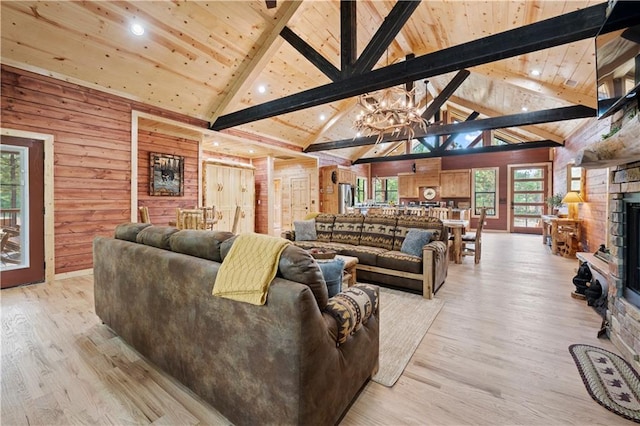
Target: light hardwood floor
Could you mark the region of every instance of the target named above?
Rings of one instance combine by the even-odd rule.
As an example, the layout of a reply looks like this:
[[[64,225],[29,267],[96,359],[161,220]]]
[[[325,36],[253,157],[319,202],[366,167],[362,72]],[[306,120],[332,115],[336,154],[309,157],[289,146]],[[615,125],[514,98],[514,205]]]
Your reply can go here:
[[[601,319],[586,303],[570,298],[577,261],[551,255],[538,236],[485,233],[483,237],[483,259],[475,266],[472,258],[465,258],[462,265],[451,264],[446,283],[435,296],[444,300],[445,304],[402,376],[392,389],[369,381],[342,420],[342,425],[461,425],[472,424],[495,425],[625,424],[630,423],[597,404],[587,393],[567,348],[572,343],[592,344],[618,353],[609,340],[596,338]],[[179,384],[142,359],[98,320],[93,311],[92,277],[88,276],[0,291],[2,313],[2,402],[0,422],[4,425],[128,424],[229,424],[225,419]]]

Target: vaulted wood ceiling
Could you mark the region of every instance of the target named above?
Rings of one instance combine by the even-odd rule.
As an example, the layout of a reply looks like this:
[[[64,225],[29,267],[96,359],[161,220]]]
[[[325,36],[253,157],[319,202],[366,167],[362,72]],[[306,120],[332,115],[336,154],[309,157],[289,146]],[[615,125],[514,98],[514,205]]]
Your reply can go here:
[[[340,1],[276,1],[276,8],[268,8],[265,1],[153,2],[142,1],[96,2],[1,2],[1,58],[4,63],[94,87],[215,123],[221,116],[331,83],[330,79],[280,35],[284,31],[297,37],[336,69],[342,69]],[[471,73],[453,93],[442,107],[466,116],[476,111],[480,119],[537,111],[580,105],[591,108],[596,107],[594,41],[589,38],[468,68]],[[410,54],[421,56],[603,3],[589,0],[547,1],[429,1],[420,2],[398,34],[372,68],[376,70],[401,62]],[[243,124],[222,132],[204,131],[206,143],[211,150],[238,146],[237,136],[228,141],[219,133],[254,134],[260,139],[283,142],[299,148],[313,150],[312,145],[353,138],[356,132],[352,124],[358,112],[355,97],[348,98]],[[360,56],[397,1],[357,1],[355,55]],[[509,132],[525,140],[549,140],[562,143],[585,119],[574,119],[510,128]],[[452,71],[415,82],[418,99],[432,98],[441,93],[457,72]],[[335,155],[350,159],[403,152],[404,148],[393,149],[394,143],[375,146],[357,146],[330,151]],[[136,37],[128,30],[133,21],[143,24],[146,30],[143,36]],[[255,150],[254,154],[238,153],[244,156],[259,156],[265,151]],[[259,85],[266,88],[265,93],[259,93]]]

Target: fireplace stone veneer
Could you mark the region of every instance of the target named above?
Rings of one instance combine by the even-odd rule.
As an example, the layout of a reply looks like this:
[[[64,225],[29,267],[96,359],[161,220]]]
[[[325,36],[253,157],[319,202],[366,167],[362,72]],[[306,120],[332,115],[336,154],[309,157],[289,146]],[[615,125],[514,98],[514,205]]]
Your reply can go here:
[[[636,162],[611,168],[609,180],[609,246],[611,257],[609,262],[608,305],[607,319],[609,323],[608,330],[609,337],[627,361],[631,363],[635,369],[640,370],[640,309],[623,297],[625,280],[625,252],[624,245],[626,244],[624,222],[626,213],[624,198],[634,193],[640,193],[640,162]]]

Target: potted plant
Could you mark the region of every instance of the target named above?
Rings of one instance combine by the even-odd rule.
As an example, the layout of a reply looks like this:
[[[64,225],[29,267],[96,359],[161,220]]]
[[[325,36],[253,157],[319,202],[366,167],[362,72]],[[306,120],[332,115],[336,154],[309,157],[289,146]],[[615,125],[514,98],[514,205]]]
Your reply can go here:
[[[546,198],[546,201],[553,214],[557,216],[559,208],[560,207],[562,203],[563,195],[559,193],[557,193],[553,195]]]

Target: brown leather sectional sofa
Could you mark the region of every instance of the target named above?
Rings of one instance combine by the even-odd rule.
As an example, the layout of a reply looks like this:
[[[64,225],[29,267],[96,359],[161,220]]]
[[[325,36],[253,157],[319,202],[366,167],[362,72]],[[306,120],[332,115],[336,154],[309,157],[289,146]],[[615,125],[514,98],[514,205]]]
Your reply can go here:
[[[303,249],[290,244],[281,255],[277,277],[271,283],[265,305],[259,306],[213,296],[212,290],[218,270],[229,248],[232,234],[224,232],[185,230],[144,224],[127,224],[117,227],[116,238],[96,237],[94,242],[95,313],[126,342],[164,371],[176,378],[237,425],[331,425],[336,424],[356,394],[377,369],[379,349],[379,313],[377,301],[367,321],[339,342],[337,321],[326,309],[334,300],[328,298],[322,274],[314,259]],[[374,293],[377,300],[378,288],[370,285],[367,290]]]
[[[316,240],[296,241],[295,230],[283,233],[284,237],[294,240],[296,245],[307,249],[314,247],[335,249],[339,254],[358,257],[357,274],[358,281],[367,281],[420,293],[426,298],[431,298],[444,282],[448,272],[448,230],[438,218],[422,216],[401,215],[322,214],[315,218]],[[411,228],[432,231],[432,240],[422,248],[422,255],[418,256],[405,253],[401,249],[406,236]]]

